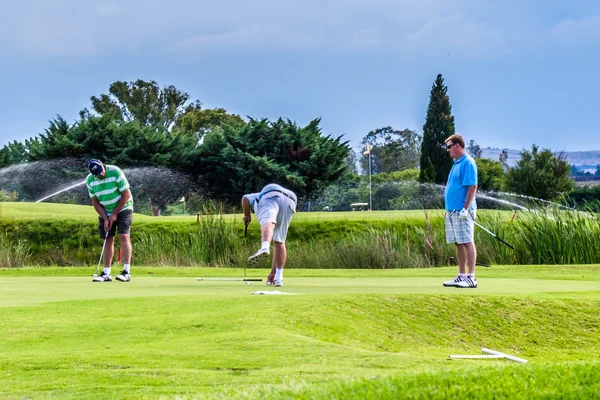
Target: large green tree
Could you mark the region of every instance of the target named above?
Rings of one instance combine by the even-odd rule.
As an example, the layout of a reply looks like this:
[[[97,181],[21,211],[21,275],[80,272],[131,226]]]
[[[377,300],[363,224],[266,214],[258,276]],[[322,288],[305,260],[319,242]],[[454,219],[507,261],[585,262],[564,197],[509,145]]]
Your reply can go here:
[[[440,184],[445,184],[452,165],[452,160],[443,147],[445,140],[455,132],[454,118],[451,114],[451,107],[445,84],[441,74],[438,74],[435,82],[432,86],[427,113],[426,121],[423,128],[423,138],[421,147],[420,164],[420,174],[419,178],[420,182],[428,182]]]
[[[174,133],[178,133],[182,132],[191,133],[197,136],[200,141],[206,133],[213,129],[227,125],[238,127],[245,125],[245,121],[238,115],[230,114],[223,108],[207,109],[203,109],[195,107],[180,115],[177,119],[173,129]]]
[[[417,167],[419,160],[419,152],[421,137],[416,132],[409,129],[400,130],[396,130],[389,126],[370,131],[362,140],[363,145],[370,144],[370,149],[371,171],[373,174],[382,173],[387,173]],[[369,156],[363,154],[361,158],[361,166],[364,172],[368,170]]]
[[[558,200],[572,191],[574,183],[569,177],[570,169],[569,165],[563,155],[555,155],[548,149],[540,149],[534,143],[530,152],[524,149],[521,153],[521,158],[515,167],[509,169],[507,183],[508,189],[516,193],[535,197],[540,199],[549,200]]]
[[[160,88],[155,81],[146,81],[139,79],[131,82],[117,81],[111,84],[109,88],[109,93],[91,97],[93,111],[101,116],[109,115],[115,121],[136,121],[142,125],[148,125],[158,127],[170,128],[181,114],[202,107],[200,102],[188,104],[191,95],[178,89],[173,85]],[[81,112],[83,118],[88,115],[87,109]]]
[[[274,121],[250,119],[247,125],[236,127],[225,125],[223,130],[213,130],[206,135],[201,147],[200,162],[196,165],[199,176],[215,196],[237,204],[243,194],[258,191],[267,183],[278,183],[296,192],[300,199],[311,200],[319,196],[327,185],[341,177],[347,170],[347,157],[350,150],[346,142],[341,142],[341,137],[335,138],[322,135],[319,125],[320,119],[313,120],[306,127],[299,127],[293,121],[281,119]]]
[[[490,159],[482,158],[477,158],[476,161],[478,169],[478,190],[487,191],[503,191],[506,184],[506,175],[502,163]]]

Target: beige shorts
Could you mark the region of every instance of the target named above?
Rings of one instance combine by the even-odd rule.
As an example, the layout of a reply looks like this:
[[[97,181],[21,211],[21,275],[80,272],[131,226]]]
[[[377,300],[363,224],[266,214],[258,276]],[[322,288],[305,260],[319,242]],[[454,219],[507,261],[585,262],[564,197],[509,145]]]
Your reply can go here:
[[[257,218],[262,228],[265,223],[275,223],[275,227],[273,240],[277,242],[285,243],[289,226],[295,211],[295,205],[291,199],[283,195],[275,196],[261,199],[258,205],[258,211]]]
[[[476,218],[476,211],[469,211],[469,217],[465,220],[460,220],[458,211],[448,211],[445,218],[446,238],[447,243],[463,244],[473,242],[474,240],[474,221]]]

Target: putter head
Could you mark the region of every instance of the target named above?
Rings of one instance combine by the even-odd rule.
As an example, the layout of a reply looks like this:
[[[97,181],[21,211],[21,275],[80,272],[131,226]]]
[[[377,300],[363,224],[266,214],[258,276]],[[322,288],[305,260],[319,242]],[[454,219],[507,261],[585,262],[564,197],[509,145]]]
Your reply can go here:
[[[95,273],[91,276],[96,277],[99,275]]]

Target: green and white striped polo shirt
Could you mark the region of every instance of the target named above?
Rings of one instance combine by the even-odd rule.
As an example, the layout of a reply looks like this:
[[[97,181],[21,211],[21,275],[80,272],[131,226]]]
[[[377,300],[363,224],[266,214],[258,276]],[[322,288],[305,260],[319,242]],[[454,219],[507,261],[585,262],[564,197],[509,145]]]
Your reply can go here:
[[[106,175],[101,179],[90,174],[86,177],[86,184],[90,198],[97,198],[105,209],[108,217],[112,213],[121,198],[121,193],[130,188],[129,184],[122,170],[116,166],[110,165],[104,165],[106,169]],[[133,210],[133,197],[131,196],[121,211],[126,210]]]

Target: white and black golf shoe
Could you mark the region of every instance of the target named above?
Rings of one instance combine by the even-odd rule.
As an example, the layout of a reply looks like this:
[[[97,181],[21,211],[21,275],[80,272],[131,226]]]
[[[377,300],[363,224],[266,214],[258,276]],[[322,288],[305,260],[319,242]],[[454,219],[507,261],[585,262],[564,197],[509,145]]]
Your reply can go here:
[[[130,280],[130,275],[127,270],[123,270],[115,279],[122,282],[129,282]]]
[[[276,279],[274,282],[274,286],[277,287],[283,287],[283,279]]]
[[[112,280],[112,276],[109,274],[107,274],[103,271],[99,276],[93,278],[92,282],[111,282]]]
[[[457,287],[460,288],[476,288],[478,287],[476,278],[472,278],[468,277],[466,278],[457,284]]]
[[[462,278],[459,276],[457,276],[457,277],[449,281],[444,282],[443,285],[443,286],[448,287],[458,287],[461,282],[467,278]]]
[[[254,254],[248,258],[248,262],[253,265],[259,264],[261,262],[267,259],[270,253],[269,249],[261,248]]]

